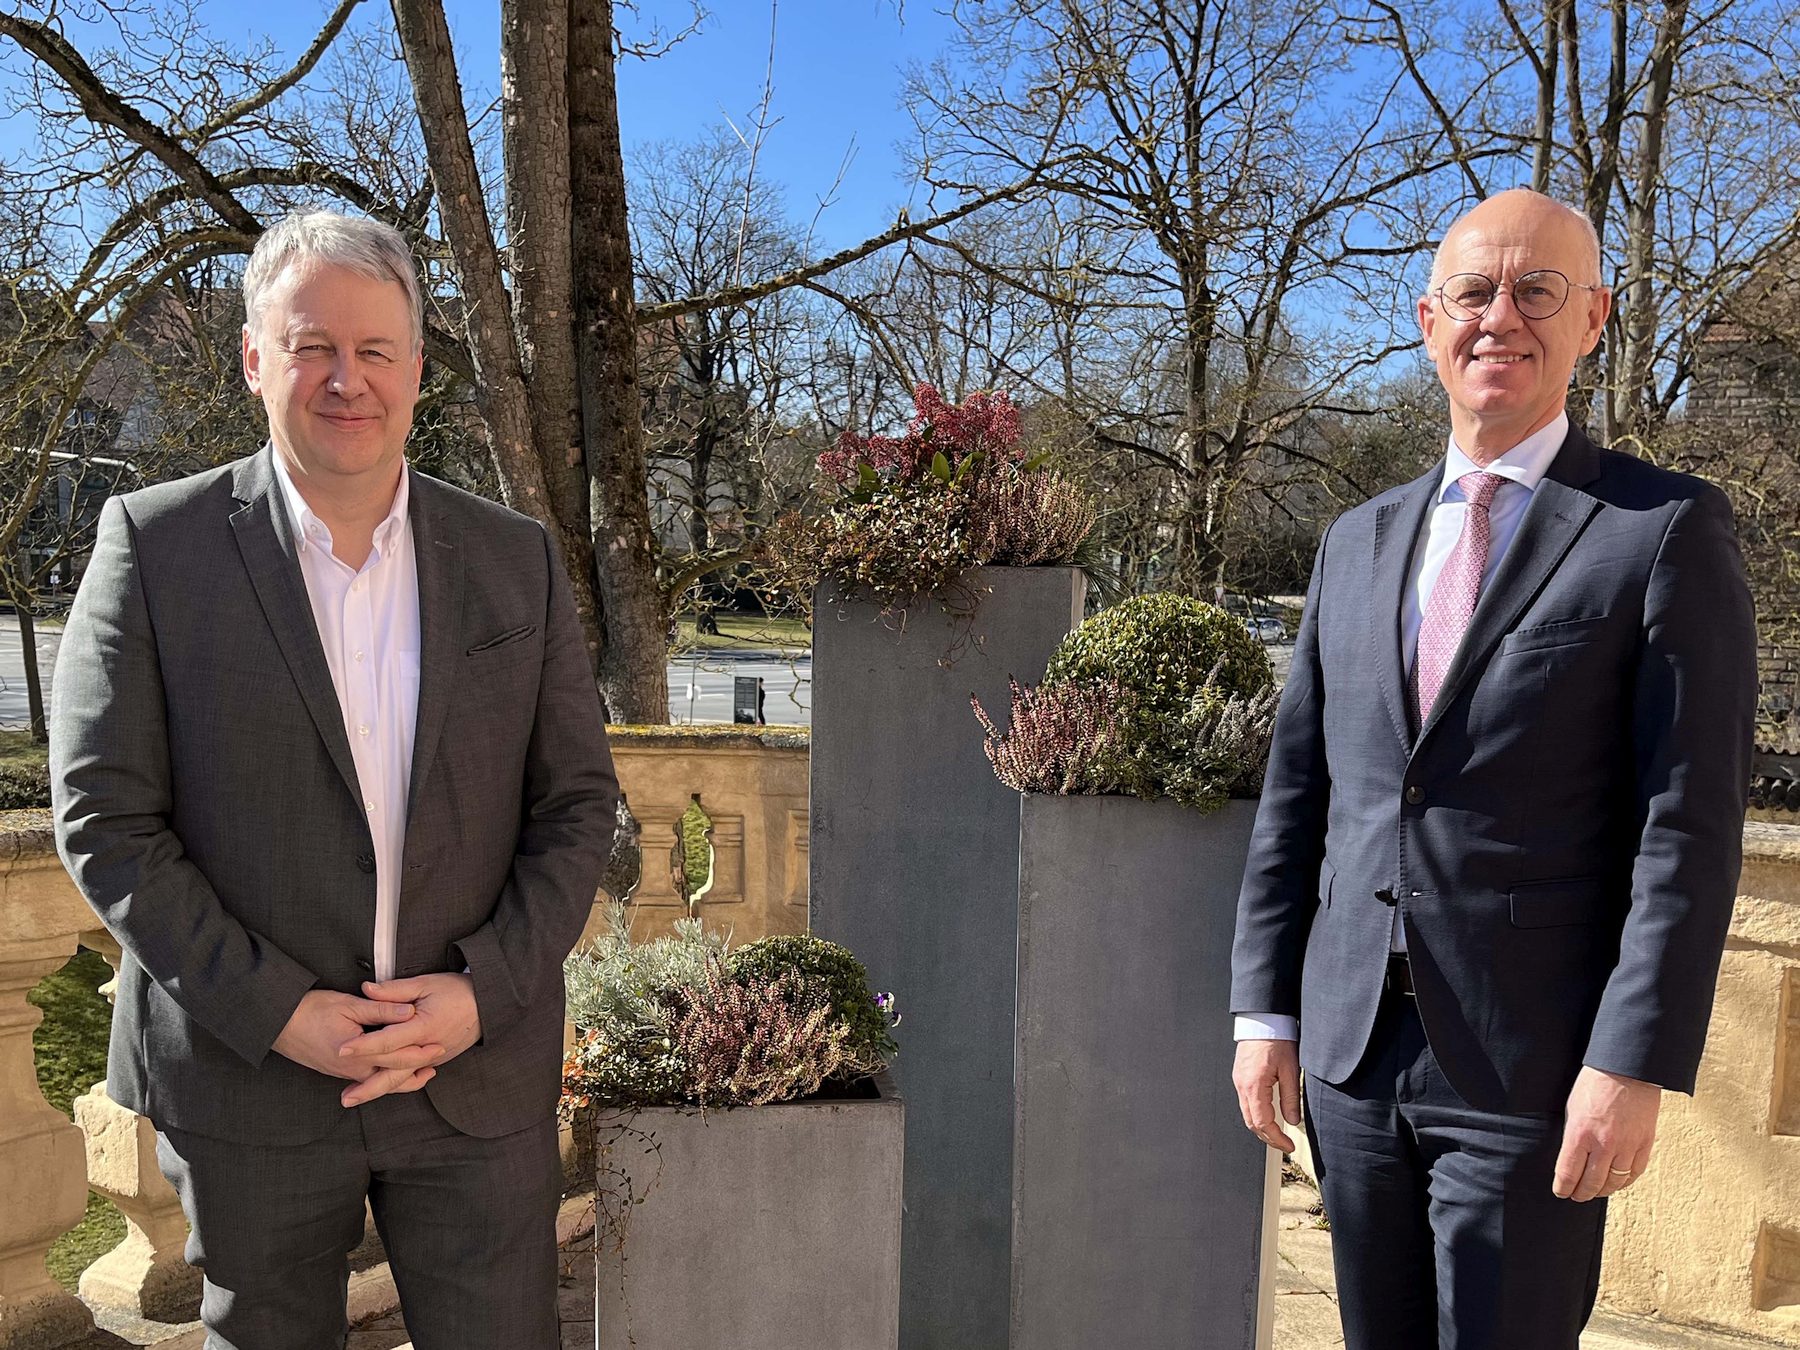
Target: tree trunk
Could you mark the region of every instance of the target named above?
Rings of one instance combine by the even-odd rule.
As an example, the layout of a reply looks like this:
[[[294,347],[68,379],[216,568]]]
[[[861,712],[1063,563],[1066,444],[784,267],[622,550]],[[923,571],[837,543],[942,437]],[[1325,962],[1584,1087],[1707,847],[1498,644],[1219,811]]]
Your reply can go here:
[[[29,726],[33,740],[40,744],[47,744],[47,725],[35,635],[35,625],[28,600],[31,588],[32,574],[29,551],[21,548],[19,575],[21,579],[18,592],[13,596],[21,642],[21,652],[26,685]]]
[[[593,552],[597,569],[602,630],[597,668],[611,718],[619,722],[665,722],[668,716],[665,610],[656,575],[638,375],[633,265],[627,226],[625,180],[617,110],[612,0],[572,0],[569,33],[569,108],[575,311],[582,428],[588,471]]]
[[[1555,145],[1555,120],[1560,44],[1561,8],[1573,5],[1573,0],[1545,0],[1543,12],[1543,50],[1537,63],[1538,85],[1534,134],[1534,153],[1531,186],[1540,193],[1550,192],[1550,176]]]
[[[1660,323],[1653,275],[1657,208],[1663,165],[1663,148],[1675,65],[1686,36],[1687,0],[1669,0],[1660,22],[1649,64],[1647,85],[1632,175],[1635,183],[1627,208],[1623,317],[1622,358],[1613,376],[1619,418],[1613,429],[1615,439],[1629,441],[1631,448],[1638,451],[1651,427],[1652,410],[1658,406],[1652,369],[1655,340]]]
[[[582,449],[572,297],[573,290],[568,103],[568,0],[504,0],[501,9],[502,114],[507,246],[510,262],[512,311],[535,446],[556,518],[571,538],[589,540],[587,485]]]
[[[536,441],[498,253],[487,214],[442,0],[392,0],[396,23],[412,85],[444,230],[458,272],[478,407],[489,433],[490,448],[506,504],[540,521],[561,548],[578,613],[591,636],[596,627],[590,541],[565,527],[555,511]]]

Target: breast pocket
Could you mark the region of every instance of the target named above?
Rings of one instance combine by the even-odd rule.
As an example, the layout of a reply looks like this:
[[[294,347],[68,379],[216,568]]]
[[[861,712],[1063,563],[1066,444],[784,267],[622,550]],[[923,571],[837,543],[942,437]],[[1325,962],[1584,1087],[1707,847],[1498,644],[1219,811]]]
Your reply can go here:
[[[1526,652],[1553,650],[1557,648],[1587,644],[1601,635],[1609,621],[1609,616],[1599,615],[1532,625],[1514,630],[1501,641],[1496,655],[1503,657]]]

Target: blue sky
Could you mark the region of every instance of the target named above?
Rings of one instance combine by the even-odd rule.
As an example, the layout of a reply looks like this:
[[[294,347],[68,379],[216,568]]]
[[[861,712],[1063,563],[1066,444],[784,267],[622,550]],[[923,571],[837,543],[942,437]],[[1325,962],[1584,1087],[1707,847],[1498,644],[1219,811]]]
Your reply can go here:
[[[700,30],[659,60],[626,60],[620,67],[620,118],[626,148],[654,139],[693,140],[731,120],[743,127],[761,99],[769,61],[771,14],[775,22],[774,115],[780,120],[765,140],[758,173],[786,190],[792,219],[810,221],[821,196],[830,190],[847,152],[855,153],[832,208],[821,217],[815,239],[826,248],[849,244],[888,225],[908,192],[895,146],[910,126],[899,100],[903,66],[910,60],[928,61],[941,51],[951,30],[947,20],[918,0],[822,0],[707,0],[708,15]],[[240,0],[202,0],[199,9],[210,32],[229,43],[271,40],[288,59],[302,51],[331,8],[324,0],[244,6]],[[499,87],[499,0],[446,0],[466,92],[492,96]],[[653,22],[679,29],[692,15],[686,0],[641,0],[639,16],[620,11],[628,37],[646,32]],[[392,19],[383,0],[366,0],[352,23],[387,27]],[[10,42],[0,42],[0,85],[28,59]],[[17,122],[0,125],[0,152],[16,152],[28,130]],[[95,39],[71,23],[69,36],[86,51]]]

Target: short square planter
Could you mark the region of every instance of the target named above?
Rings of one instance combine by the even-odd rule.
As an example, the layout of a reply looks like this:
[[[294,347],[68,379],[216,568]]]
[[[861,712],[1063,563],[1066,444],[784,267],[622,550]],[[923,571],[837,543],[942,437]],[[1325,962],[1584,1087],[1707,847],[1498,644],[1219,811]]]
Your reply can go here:
[[[734,1350],[895,1350],[898,1340],[904,1106],[884,1074],[870,1097],[801,1102],[722,1111],[658,1108],[596,1117],[600,1189],[629,1197],[621,1242],[610,1234],[604,1197],[596,1233],[596,1350],[682,1350],[729,1345]]]
[[[1251,1350],[1269,1344],[1278,1156],[1244,1130],[1230,1085],[1234,1048],[1229,1010],[1230,955],[1237,900],[1256,804],[1234,800],[1214,814],[1124,796],[1022,796],[1011,1329],[1014,1350]]]

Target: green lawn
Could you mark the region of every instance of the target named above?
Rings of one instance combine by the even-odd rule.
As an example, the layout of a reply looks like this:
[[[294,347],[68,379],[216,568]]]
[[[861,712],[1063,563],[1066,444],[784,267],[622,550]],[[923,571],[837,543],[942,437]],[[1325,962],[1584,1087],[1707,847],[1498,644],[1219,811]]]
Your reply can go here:
[[[98,987],[112,977],[108,965],[97,953],[83,949],[60,970],[41,981],[27,998],[42,1010],[45,1018],[34,1034],[35,1060],[39,1084],[46,1100],[59,1111],[72,1116],[72,1102],[105,1077],[106,1049],[111,1009]],[[125,1219],[109,1201],[90,1191],[86,1214],[79,1225],[57,1239],[48,1256],[50,1275],[72,1292],[82,1270],[125,1238]]]
[[[45,764],[48,747],[35,741],[28,730],[0,729],[0,767],[11,765],[27,767]]]
[[[726,648],[809,648],[811,641],[811,629],[799,618],[772,618],[750,615],[720,614],[713,617],[720,632],[696,634],[694,616],[681,616],[677,621],[676,651],[690,650],[697,646],[703,649]]]

